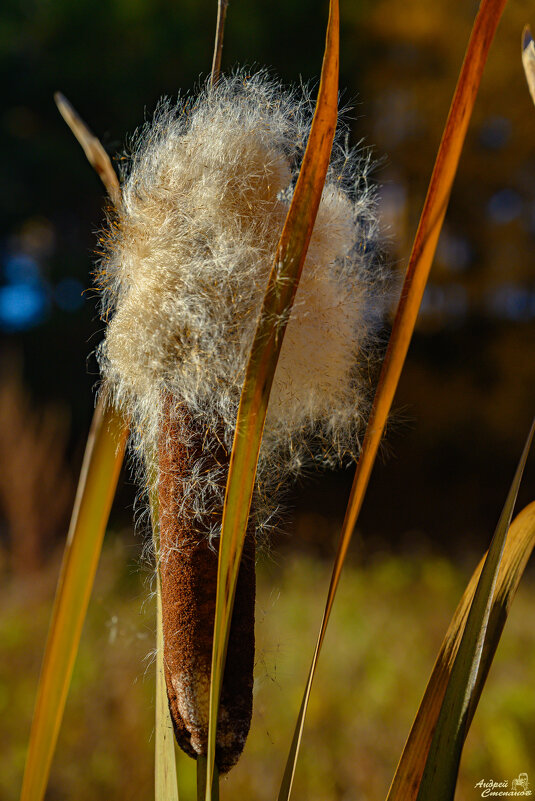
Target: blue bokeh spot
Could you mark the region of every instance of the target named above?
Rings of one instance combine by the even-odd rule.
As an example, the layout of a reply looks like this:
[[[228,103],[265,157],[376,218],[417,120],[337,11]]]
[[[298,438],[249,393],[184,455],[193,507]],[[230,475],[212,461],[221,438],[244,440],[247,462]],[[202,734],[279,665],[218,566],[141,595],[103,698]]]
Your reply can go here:
[[[20,331],[38,325],[45,318],[48,306],[48,301],[45,289],[40,284],[17,283],[0,287],[0,326],[7,331]]]

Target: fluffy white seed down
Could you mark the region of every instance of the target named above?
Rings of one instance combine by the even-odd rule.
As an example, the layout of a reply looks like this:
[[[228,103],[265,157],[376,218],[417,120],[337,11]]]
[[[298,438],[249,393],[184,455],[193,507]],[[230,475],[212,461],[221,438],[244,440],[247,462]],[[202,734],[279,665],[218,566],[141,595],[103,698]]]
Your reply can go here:
[[[168,393],[208,430],[216,431],[230,449],[245,369],[268,279],[309,132],[312,114],[311,103],[304,91],[285,92],[264,73],[249,76],[239,71],[192,101],[160,104],[153,119],[135,138],[123,185],[123,204],[111,221],[97,282],[103,291],[103,307],[108,326],[100,357],[103,374],[117,404],[130,416],[137,441],[145,457],[156,448],[163,393]],[[336,464],[355,457],[369,398],[369,363],[373,352],[374,336],[384,305],[385,274],[377,255],[377,229],[373,195],[365,182],[369,160],[341,146],[339,133],[274,381],[259,466],[259,483],[264,489],[310,462]]]

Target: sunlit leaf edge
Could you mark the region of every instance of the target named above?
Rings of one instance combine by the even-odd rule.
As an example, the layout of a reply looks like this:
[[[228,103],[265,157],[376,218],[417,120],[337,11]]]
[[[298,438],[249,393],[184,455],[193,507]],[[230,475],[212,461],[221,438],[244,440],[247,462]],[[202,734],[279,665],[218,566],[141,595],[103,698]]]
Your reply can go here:
[[[331,0],[324,58],[316,108],[302,165],[269,280],[253,343],[240,402],[228,476],[223,516],[219,555],[218,580],[211,675],[206,792],[206,801],[211,801],[211,788],[215,759],[217,716],[235,589],[255,479],[256,469],[270,390],[288,318],[309,243],[327,172],[337,119],[339,52],[339,19],[338,0]]]
[[[317,663],[330,616],[343,565],[361,507],[406,356],[436,248],[486,58],[506,0],[483,0],[476,18],[442,138],[411,254],[386,355],[383,364],[361,451],[340,536],[325,608],[279,793],[278,801],[288,801],[290,793],[303,731],[305,717]]]
[[[483,557],[470,580],[455,612],[441,647],[434,667],[404,749],[386,801],[413,801],[417,795],[425,763],[453,664],[458,651],[468,614],[486,557]],[[511,525],[508,533],[496,586],[493,604],[490,613],[480,667],[468,715],[468,723],[472,719],[497,647],[513,599],[535,544],[535,501],[519,512]]]

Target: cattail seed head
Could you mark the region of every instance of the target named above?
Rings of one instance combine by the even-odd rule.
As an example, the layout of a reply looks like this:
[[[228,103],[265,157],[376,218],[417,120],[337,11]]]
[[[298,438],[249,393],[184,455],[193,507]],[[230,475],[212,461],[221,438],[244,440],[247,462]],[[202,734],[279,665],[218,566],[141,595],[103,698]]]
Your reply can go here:
[[[123,185],[123,206],[109,227],[107,252],[99,276],[105,318],[110,320],[100,355],[103,373],[118,403],[135,422],[143,452],[155,452],[163,394],[168,393],[187,407],[191,415],[209,428],[220,430],[227,447],[231,445],[245,369],[266,285],[310,127],[312,106],[305,93],[286,92],[263,73],[249,77],[240,71],[201,93],[198,99],[173,106],[162,101],[153,119],[134,139],[129,171]],[[377,257],[377,225],[373,195],[366,185],[368,162],[337,142],[275,376],[258,472],[262,482],[286,470],[297,471],[308,458],[332,464],[354,455],[368,400],[368,372],[371,342],[383,307],[385,276]]]
[[[161,101],[152,122],[136,136],[122,191],[122,202],[110,224],[97,282],[103,293],[103,314],[109,325],[100,352],[101,371],[116,403],[131,418],[133,437],[146,481],[155,481],[159,497],[160,561],[165,674],[172,717],[179,744],[193,756],[206,753],[208,698],[217,569],[217,546],[228,466],[241,389],[266,286],[306,144],[313,108],[305,92],[286,92],[263,73],[251,76],[238,72],[176,107]],[[308,462],[330,465],[355,457],[368,402],[369,368],[375,332],[383,310],[386,280],[377,255],[377,228],[373,194],[367,187],[368,161],[337,141],[274,377],[259,462],[256,491],[236,596],[218,726],[216,759],[221,770],[228,770],[239,757],[250,724],[254,643],[254,535],[264,523],[288,472],[296,473]]]
[[[207,535],[211,524],[221,524],[221,509],[216,507],[200,521],[192,514],[192,495],[184,495],[189,475],[199,462],[219,470],[219,483],[225,483],[229,455],[221,442],[213,441],[209,451],[206,447],[207,432],[196,426],[185,409],[168,396],[163,401],[163,417],[158,448],[160,557],[164,646],[164,671],[171,714],[177,742],[191,756],[206,755],[208,733],[210,680],[218,559],[217,546],[213,548]],[[254,653],[255,549],[254,528],[249,525],[239,574],[218,718],[216,760],[221,773],[228,771],[238,759],[243,749],[251,721]]]

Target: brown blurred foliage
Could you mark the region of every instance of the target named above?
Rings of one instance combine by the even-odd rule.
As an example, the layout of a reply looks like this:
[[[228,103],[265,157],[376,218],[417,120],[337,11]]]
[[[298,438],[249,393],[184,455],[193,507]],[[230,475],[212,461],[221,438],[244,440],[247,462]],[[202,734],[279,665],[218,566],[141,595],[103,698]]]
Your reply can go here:
[[[70,419],[64,409],[50,404],[38,409],[33,405],[22,383],[20,367],[11,363],[8,370],[5,365],[0,380],[0,463],[4,466],[0,472],[0,507],[7,526],[7,546],[13,570],[20,574],[34,572],[42,566],[60,533],[64,533],[74,496],[72,476],[66,458]]]
[[[377,468],[365,511],[366,529],[395,537],[411,529],[423,531],[445,543],[456,539],[463,548],[468,535],[477,546],[489,536],[535,410],[535,113],[521,64],[521,33],[526,22],[533,21],[533,5],[521,0],[511,0],[507,5],[486,66],[409,357],[398,390],[388,443],[396,458]],[[362,121],[357,122],[378,155],[387,154],[378,172],[383,223],[389,225],[390,251],[401,272],[406,264],[450,102],[477,7],[475,2],[379,0],[368,4],[366,12],[353,28],[366,66],[362,79]],[[521,502],[532,500],[534,471],[531,459],[521,495]]]
[[[513,0],[506,7],[483,77],[448,212],[446,226],[433,273],[433,281],[444,283],[459,281],[467,288],[469,305],[483,307],[485,290],[506,281],[534,281],[533,263],[535,160],[535,112],[527,89],[520,56],[521,33],[534,8],[525,1]],[[378,152],[387,154],[388,162],[379,179],[387,186],[400,183],[405,191],[406,223],[393,232],[396,254],[405,257],[415,229],[456,80],[477,6],[474,2],[453,4],[447,0],[427,4],[419,0],[380,0],[369,7],[363,22],[362,40],[367,42],[369,66],[363,78],[365,106],[373,108],[371,138]],[[494,194],[505,188],[512,193],[503,197],[504,208],[492,203]],[[469,245],[468,252],[452,246],[459,237]]]

